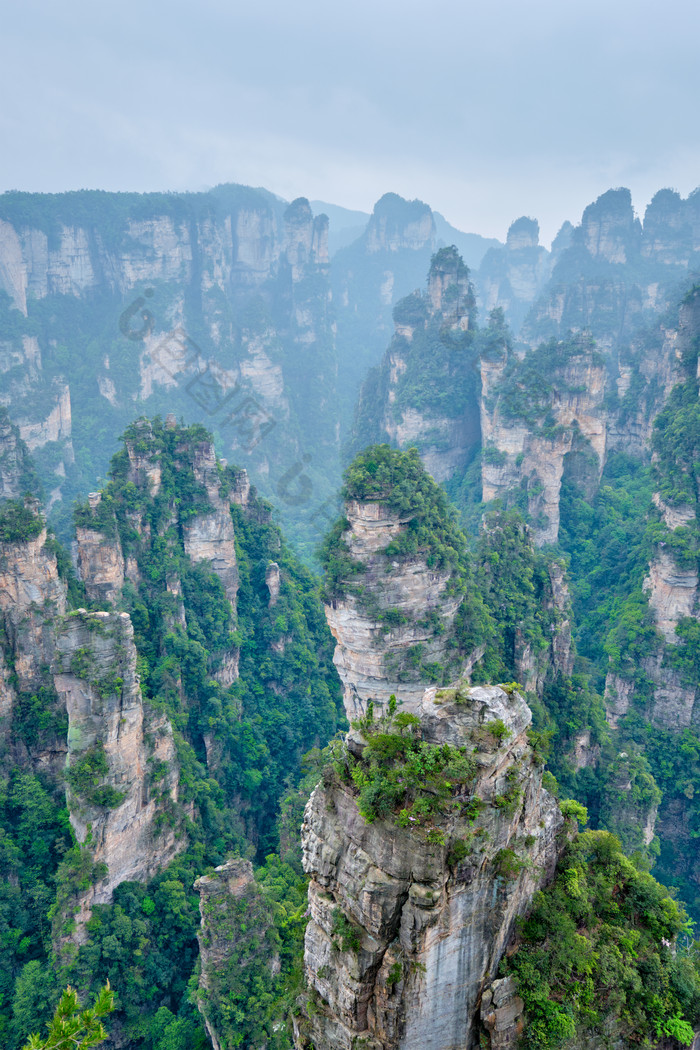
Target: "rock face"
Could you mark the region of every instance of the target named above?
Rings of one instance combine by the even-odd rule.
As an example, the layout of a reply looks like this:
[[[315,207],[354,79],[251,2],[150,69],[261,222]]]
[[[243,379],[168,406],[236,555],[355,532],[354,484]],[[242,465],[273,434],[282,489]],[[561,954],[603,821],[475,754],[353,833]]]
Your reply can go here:
[[[524,1001],[518,996],[513,976],[494,980],[484,991],[481,1002],[480,1014],[482,1024],[488,1035],[491,1050],[508,1050],[516,1045],[524,1028]]]
[[[0,612],[3,618],[4,631],[12,653],[18,688],[24,691],[35,689],[44,681],[44,668],[51,663],[53,648],[52,622],[55,617],[64,615],[66,606],[66,586],[58,577],[56,556],[46,545],[47,535],[43,527],[38,534],[25,540],[0,544]]]
[[[0,210],[0,318],[4,334],[0,340],[1,403],[10,406],[26,443],[43,454],[38,461],[46,487],[58,501],[66,472],[81,488],[96,487],[96,474],[106,474],[108,454],[104,431],[118,433],[129,420],[134,402],[158,398],[167,389],[174,412],[216,426],[224,447],[251,470],[268,496],[286,471],[310,450],[316,450],[314,497],[319,504],[332,493],[339,470],[340,438],[331,408],[337,397],[335,333],[331,316],[327,217],[314,215],[304,197],[287,204],[265,192],[230,185],[203,195],[143,196],[137,201],[95,193],[36,196],[36,226],[8,199]],[[91,419],[88,390],[100,392],[99,427],[78,428],[78,458],[73,454],[71,414]],[[55,376],[57,345],[65,375]],[[303,377],[310,372],[316,377],[311,388]],[[94,349],[106,341],[109,354]],[[48,304],[59,300],[55,314]]]
[[[419,448],[424,464],[436,480],[445,481],[464,469],[476,453],[479,439],[478,395],[472,348],[475,298],[468,272],[455,248],[440,250],[431,261],[425,294],[415,293],[398,303],[394,311],[394,336],[376,373],[370,373],[362,389],[356,418],[353,445],[358,451],[371,442],[388,442],[402,449],[412,444]],[[451,397],[434,397],[434,390],[451,390]]]
[[[28,489],[34,489],[35,480],[32,476],[33,472],[28,455],[27,445],[23,441],[17,427],[13,425],[6,411],[0,408],[0,501],[8,499],[16,499],[24,496]]]
[[[78,842],[88,846],[96,863],[106,865],[105,875],[80,899],[81,913],[86,920],[91,904],[110,902],[114,888],[125,880],[145,881],[164,867],[186,843],[184,836],[177,837],[177,787],[179,774],[171,728],[166,716],[144,705],[136,673],[136,653],[131,622],[127,613],[90,613],[80,610],[66,616],[56,635],[55,686],[68,714],[67,796],[71,822]]]
[[[467,672],[472,661],[461,654],[461,676],[450,688],[430,687],[428,669],[450,667],[454,658],[454,627],[462,598],[449,571],[436,572],[417,556],[398,553],[411,516],[392,511],[389,494],[383,499],[347,499],[345,528],[337,549],[356,563],[345,596],[326,606],[326,616],[337,643],[335,659],[343,684],[346,713],[355,726],[348,736],[345,751],[313,793],[305,811],[302,836],[304,870],[311,876],[304,965],[312,997],[305,1014],[294,1020],[297,1047],[349,1050],[360,1043],[372,1050],[449,1050],[470,1046],[475,1037],[481,991],[495,974],[515,920],[554,869],[562,817],[554,799],[542,788],[542,770],[526,738],[532,714],[518,692],[497,687],[470,687]],[[380,486],[390,470],[400,491],[414,457],[379,448],[359,457],[347,472],[347,493],[365,491],[370,479]],[[402,809],[399,801],[369,812],[367,802],[393,776],[401,793],[409,763],[402,733],[411,733],[411,754],[422,754],[420,783],[427,794]],[[430,780],[437,754],[463,756],[469,766],[440,787]],[[385,747],[377,768],[381,783],[372,780],[373,747]],[[415,505],[425,507],[432,491],[429,482]],[[552,588],[562,602],[563,579],[554,578]],[[403,757],[392,766],[390,743]],[[419,643],[422,660],[407,661]]]
[[[521,696],[493,687],[473,688],[460,684],[449,690],[428,689],[417,707],[423,741],[474,749],[478,771],[467,795],[437,819],[432,833],[421,827],[402,828],[384,819],[368,825],[358,811],[353,788],[330,778],[317,787],[306,809],[302,833],[305,869],[311,876],[309,899],[311,917],[306,935],[305,966],[315,1005],[308,1018],[297,1025],[297,1045],[349,1050],[359,1038],[371,1049],[443,1050],[470,1045],[474,1037],[480,993],[495,972],[517,915],[526,909],[536,888],[550,875],[557,857],[556,834],[563,821],[555,802],[541,787],[541,770],[534,764],[525,734],[531,715]],[[354,927],[356,948],[342,942],[342,928]],[[356,754],[364,743],[355,737],[348,744]],[[500,801],[510,792],[518,801],[511,806]],[[474,821],[475,797],[485,803]],[[489,724],[497,723],[500,742],[489,732]],[[457,841],[470,843],[458,854],[453,847]]]
[[[367,249],[371,254],[385,251],[396,252],[402,249],[417,250],[427,245],[434,249],[436,237],[435,224],[430,207],[420,201],[406,202],[396,194],[387,193],[376,204],[365,234]]]
[[[693,615],[696,611],[698,580],[698,572],[696,567],[687,568],[679,567],[670,552],[660,548],[650,565],[649,575],[645,582],[649,595],[649,601],[657,627],[667,642],[673,644],[676,640],[675,628],[681,618]]]
[[[125,563],[118,537],[110,537],[97,530],[78,527],[76,531],[77,552],[77,565],[79,578],[84,582],[88,598],[92,601],[113,603],[118,599],[125,579]]]
[[[684,465],[667,457],[663,460],[656,451],[653,458],[658,480],[669,488],[664,499],[659,491],[654,494],[653,501],[659,516],[660,536],[654,547],[648,573],[643,583],[657,635],[637,665],[611,670],[606,679],[605,699],[608,722],[614,727],[631,708],[637,694],[645,698],[646,716],[654,725],[671,730],[700,726],[700,692],[693,672],[682,671],[675,662],[675,650],[681,642],[676,630],[682,620],[699,618],[698,593],[699,579],[695,553],[699,507],[697,496],[693,502],[694,483],[684,489]],[[693,355],[700,326],[700,298],[694,290],[684,298],[673,343],[677,366],[675,377],[681,381],[674,394],[690,387],[692,400],[696,399],[697,369]],[[663,430],[670,423],[661,419],[661,426],[654,436],[664,444]],[[674,491],[677,483],[681,492]]]
[[[475,282],[480,309],[486,314],[495,309],[502,309],[510,326],[517,332],[530,308],[541,292],[551,273],[552,258],[549,252],[539,244],[539,225],[536,220],[522,216],[512,224],[508,231],[505,248],[491,248],[483,258]]]
[[[234,530],[228,503],[220,495],[221,483],[213,443],[204,441],[194,450],[193,467],[194,478],[206,489],[208,499],[213,508],[210,513],[196,516],[184,526],[184,552],[195,562],[207,561],[222,583],[227,597],[235,611],[238,580],[236,562]]]
[[[482,494],[485,501],[500,499],[507,503],[524,495],[538,545],[557,543],[559,528],[559,500],[563,478],[573,480],[590,498],[596,491],[607,458],[611,452],[622,452],[641,458],[648,456],[653,420],[678,380],[690,336],[695,329],[694,304],[683,303],[672,326],[665,320],[649,332],[634,337],[625,353],[609,352],[583,335],[527,352],[522,360],[514,352],[490,353],[481,359]],[[659,592],[659,602],[667,602]]]
[[[260,958],[276,972],[279,968],[279,961],[272,953],[266,938],[270,928],[270,916],[254,878],[251,861],[241,858],[235,858],[216,868],[213,875],[200,877],[194,884],[200,896],[200,927],[197,934],[200,950],[201,966],[198,1005],[214,1050],[228,1050],[236,1044],[236,1022],[231,1018],[227,992],[232,986],[239,988],[247,975],[247,970],[254,968]]]
[[[326,618],[336,642],[334,661],[343,685],[346,713],[351,720],[363,716],[371,700],[378,711],[387,709],[391,694],[401,696],[405,710],[412,710],[420,704],[427,681],[418,669],[411,669],[410,657],[416,646],[421,646],[423,663],[440,664],[446,662],[451,628],[462,598],[449,593],[450,571],[432,571],[420,557],[397,559],[385,553],[385,548],[405,530],[408,519],[390,510],[385,503],[351,501],[345,506],[349,528],[343,536],[353,558],[363,567],[353,580],[360,593],[349,593],[326,607]]]
[[[34,515],[38,533],[30,537],[0,543],[0,718],[0,738],[18,762],[42,769],[59,778],[65,760],[66,750],[63,709],[55,695],[49,669],[54,655],[54,621],[66,610],[66,586],[58,575],[56,555],[47,545],[47,534],[38,512],[38,504],[32,502],[28,508]],[[20,696],[41,692],[48,722],[47,729],[29,736],[18,731],[14,723]]]
[[[568,244],[558,249],[550,279],[533,305],[520,332],[520,337],[529,347],[552,336],[561,338],[568,331],[589,330],[599,344],[609,349],[622,346],[640,325],[646,323],[675,300],[677,284],[686,278],[700,245],[700,229],[697,222],[699,202],[695,193],[684,201],[670,191],[660,191],[648,206],[642,226],[635,217],[629,190],[609,190],[584,210],[581,223],[567,235]]]
[[[588,457],[587,473],[597,484],[604,465],[607,448],[607,430],[601,409],[605,391],[606,369],[600,355],[584,342],[577,351],[556,368],[556,395],[546,407],[555,420],[546,430],[513,417],[511,401],[500,391],[506,375],[506,358],[498,362],[482,360],[481,434],[485,451],[482,469],[482,489],[484,502],[502,498],[519,486],[522,479],[527,481],[528,511],[534,522],[534,534],[537,545],[556,542],[559,524],[559,495],[567,457],[578,454],[580,458]]]

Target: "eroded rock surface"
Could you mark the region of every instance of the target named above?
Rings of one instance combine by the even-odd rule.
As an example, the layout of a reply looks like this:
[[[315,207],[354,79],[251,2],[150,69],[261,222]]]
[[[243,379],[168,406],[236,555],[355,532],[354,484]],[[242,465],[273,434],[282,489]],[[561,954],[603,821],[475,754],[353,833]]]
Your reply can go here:
[[[125,880],[145,881],[164,867],[186,843],[184,836],[176,836],[179,822],[177,803],[179,773],[170,723],[165,715],[150,708],[143,700],[136,672],[136,654],[130,617],[125,613],[90,613],[80,610],[67,616],[57,631],[54,682],[68,714],[67,796],[71,822],[78,842],[88,846],[96,863],[106,865],[105,876],[87,890],[80,900],[82,922],[88,918],[91,904],[110,902],[114,888]],[[80,776],[89,763],[99,774]]]
[[[352,579],[356,589],[326,606],[326,617],[337,644],[334,659],[344,690],[346,712],[351,720],[365,714],[370,700],[378,710],[386,709],[391,694],[401,695],[405,710],[411,710],[420,704],[427,680],[410,662],[411,652],[420,644],[424,663],[439,664],[446,661],[451,627],[462,600],[461,596],[450,593],[451,572],[431,570],[422,557],[395,557],[385,553],[385,548],[403,532],[409,519],[379,501],[350,501],[345,508],[349,527],[343,537],[352,555],[362,565],[362,571]]]
[[[527,909],[533,893],[552,872],[557,856],[556,835],[563,822],[557,804],[541,786],[541,769],[534,762],[525,736],[531,713],[519,695],[493,687],[472,688],[462,683],[449,690],[427,689],[418,707],[424,741],[474,748],[478,771],[468,792],[429,827],[400,827],[389,819],[367,823],[359,813],[353,787],[328,777],[315,791],[306,809],[302,834],[305,870],[311,875],[309,898],[311,917],[306,936],[305,965],[316,1006],[297,1026],[297,1045],[349,1050],[360,1039],[373,1050],[444,1050],[471,1045],[481,989],[494,974],[517,915]],[[358,948],[344,951],[338,924],[339,914],[354,927]],[[509,791],[519,793],[516,805],[504,809],[501,800]],[[489,723],[507,727],[499,743],[489,731]],[[476,818],[469,819],[475,797],[485,803]],[[460,860],[452,850],[458,840],[469,845]],[[362,741],[354,740],[349,746],[357,752]]]

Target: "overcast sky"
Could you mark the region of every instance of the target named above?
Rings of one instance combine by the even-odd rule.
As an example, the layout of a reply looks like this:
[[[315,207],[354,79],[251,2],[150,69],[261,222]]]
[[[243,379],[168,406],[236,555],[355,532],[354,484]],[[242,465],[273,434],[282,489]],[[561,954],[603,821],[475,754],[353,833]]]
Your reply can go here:
[[[700,4],[677,0],[651,3],[640,0],[484,0],[480,3],[438,0],[351,0],[347,3],[213,0],[132,3],[27,0],[4,7],[0,35],[0,189],[55,191],[85,187],[118,190],[201,189],[226,181],[261,185],[289,199],[302,195],[368,211],[386,190],[423,199],[460,228],[503,239],[510,221],[525,213],[539,219],[546,244],[566,218],[578,223],[583,207],[611,186],[629,186],[639,214],[657,189],[671,185],[685,196],[700,183]]]

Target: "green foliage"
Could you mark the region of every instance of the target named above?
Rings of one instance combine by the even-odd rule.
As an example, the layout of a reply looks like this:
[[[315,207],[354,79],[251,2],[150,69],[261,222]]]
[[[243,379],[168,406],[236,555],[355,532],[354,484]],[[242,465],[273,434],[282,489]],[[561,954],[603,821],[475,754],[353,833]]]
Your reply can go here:
[[[684,911],[648,873],[639,870],[622,854],[618,840],[605,831],[580,834],[561,856],[554,881],[534,898],[530,915],[520,922],[518,948],[503,964],[507,972],[513,973],[525,1005],[528,1022],[523,1044],[532,1050],[552,1050],[569,1039],[591,1036],[616,1025],[624,1038],[631,1042],[655,1041],[662,1033],[673,1030],[685,1040],[689,1028],[700,1019],[700,976],[689,955],[674,952],[675,937],[689,928]]]
[[[441,746],[429,744],[420,738],[420,722],[413,716],[401,712],[373,723],[363,722],[362,730],[368,743],[360,760],[346,751],[338,764],[341,775],[354,784],[358,792],[358,809],[368,824],[377,819],[393,819],[400,827],[419,827],[450,808],[462,809],[462,802],[453,797],[472,782],[476,767],[464,748],[459,749],[447,744]]]
[[[108,983],[100,991],[92,1007],[82,1011],[77,991],[69,986],[64,992],[48,1029],[48,1035],[43,1039],[39,1034],[31,1035],[23,1050],[85,1050],[89,1047],[96,1047],[108,1037],[101,1018],[108,1016],[114,1008],[114,996]]]
[[[43,519],[23,502],[15,500],[8,500],[0,504],[0,542],[7,543],[22,543],[39,535],[44,527]]]
[[[349,952],[358,953],[361,948],[361,939],[359,930],[348,918],[340,908],[336,907],[333,911],[332,916],[332,924],[331,931],[333,936],[339,939],[338,943],[342,952]]]
[[[444,684],[458,676],[465,658],[488,636],[491,626],[479,589],[474,583],[464,535],[457,526],[443,491],[425,470],[416,449],[399,452],[386,445],[371,446],[357,456],[346,472],[344,494],[347,500],[377,500],[402,519],[405,525],[383,552],[389,560],[421,558],[430,569],[450,573],[450,578],[443,594],[463,596],[451,635],[445,639],[449,657],[439,665],[426,660],[424,644],[415,644],[392,663],[389,656],[385,671],[400,681],[426,680]],[[348,522],[341,518],[330,532],[321,550],[321,559],[326,569],[325,598],[331,603],[352,592],[366,609],[368,615],[377,619],[386,632],[406,622],[405,615],[396,609],[382,609],[373,599],[376,584],[355,578],[364,571],[364,564],[352,557],[344,537]],[[444,629],[436,609],[425,614],[422,624],[436,633]]]
[[[562,799],[559,804],[562,813],[565,818],[571,819],[584,827],[588,820],[588,813],[586,808],[574,799]]]
[[[390,994],[396,985],[403,979],[403,966],[401,962],[397,961],[390,966],[387,976],[387,988]]]
[[[318,596],[318,581],[290,552],[272,521],[270,508],[251,491],[246,507],[231,504],[238,573],[237,617],[209,564],[193,564],[184,552],[183,530],[195,516],[211,512],[207,493],[194,476],[194,458],[210,439],[204,428],[168,427],[157,420],[136,422],[124,436],[141,457],[157,459],[161,474],[160,492],[153,494],[144,475],[134,483],[125,451],[113,457],[110,480],[96,509],[84,512],[83,525],[96,527],[138,564],[138,584],[126,583],[120,605],[132,618],[141,688],[147,704],[166,712],[173,726],[180,772],[179,801],[174,805],[162,783],[168,767],[152,760],[149,767],[149,790],[158,800],[160,826],[170,823],[178,837],[187,835],[188,849],[147,885],[123,884],[115,889],[113,904],[95,907],[79,951],[61,951],[61,979],[94,993],[109,979],[117,997],[117,1028],[136,1050],[204,1050],[207,1042],[193,996],[199,915],[194,880],[233,852],[252,852],[251,839],[266,862],[258,871],[259,903],[282,967],[274,979],[264,952],[241,980],[232,981],[227,1022],[246,1045],[290,1046],[286,1028],[278,1025],[300,988],[306,900],[298,847],[298,826],[308,792],[300,785],[302,755],[330,739],[341,721],[340,687],[332,661],[333,645]],[[37,784],[17,779],[2,787],[0,847],[0,944],[8,961],[0,977],[0,1042],[11,1050],[52,1010],[58,997],[47,952],[74,930],[77,897],[105,875],[104,865],[95,865],[89,846],[72,844],[66,813]],[[110,785],[108,756],[99,742],[73,758],[66,775],[74,805],[118,805],[124,797]],[[67,728],[58,717],[55,694],[47,687],[19,697],[14,726],[30,747]],[[72,669],[104,695],[122,687],[120,674],[102,675],[89,648],[74,654]],[[285,811],[288,822],[299,822],[280,836],[289,864],[270,853],[277,847],[279,806],[283,797],[290,799]],[[239,677],[227,687],[215,677],[224,662],[238,660]],[[265,579],[271,561],[279,566],[280,591],[273,604]],[[222,500],[237,483],[235,470],[219,469]],[[99,632],[101,621],[88,614],[83,625]],[[325,756],[308,775],[318,781]],[[25,819],[32,822],[25,848]]]
[[[652,447],[655,454],[654,471],[659,493],[664,502],[673,506],[689,505],[694,509],[698,501],[700,473],[700,407],[697,376],[692,377],[674,387],[663,408],[654,421]]]
[[[55,1004],[52,974],[46,963],[45,951],[50,944],[51,930],[47,915],[56,893],[57,868],[62,857],[71,844],[70,824],[63,800],[43,777],[17,769],[8,776],[0,777],[0,949],[4,963],[0,969],[0,1043],[10,1050],[15,1050],[31,1031],[47,1019]]]
[[[557,393],[568,393],[569,389],[561,373],[576,359],[582,359],[595,365],[603,362],[602,356],[595,348],[595,343],[589,335],[577,335],[564,340],[553,339],[528,352],[522,360],[515,356],[511,357],[498,388],[499,404],[505,418],[525,422],[534,431],[549,437],[555,437],[554,428],[548,423],[547,416]]]
[[[597,495],[589,502],[573,484],[565,479],[562,486],[560,544],[569,555],[577,645],[586,670],[594,673],[594,687],[601,693],[610,658],[616,667],[635,668],[657,639],[642,586],[652,551],[647,525],[647,516],[651,503],[653,484],[649,469],[627,455],[616,453],[608,457]]]
[[[525,862],[518,857],[514,850],[507,848],[500,849],[494,859],[494,867],[497,875],[502,878],[509,881],[516,879],[525,867]]]
[[[486,729],[495,740],[499,743],[508,738],[512,733],[502,720],[500,718],[486,724]]]
[[[117,808],[126,797],[126,793],[118,791],[111,785],[102,783],[109,773],[109,766],[102,741],[97,741],[83,753],[66,771],[65,777],[72,790],[83,799],[91,804],[108,808]]]
[[[92,1008],[82,1009],[76,991],[69,986],[62,995],[50,1025],[47,1037],[43,1038],[38,1034],[33,1034],[22,1050],[86,1050],[103,1042],[108,1036],[101,1020],[114,1011],[114,996],[108,982],[99,992]]]

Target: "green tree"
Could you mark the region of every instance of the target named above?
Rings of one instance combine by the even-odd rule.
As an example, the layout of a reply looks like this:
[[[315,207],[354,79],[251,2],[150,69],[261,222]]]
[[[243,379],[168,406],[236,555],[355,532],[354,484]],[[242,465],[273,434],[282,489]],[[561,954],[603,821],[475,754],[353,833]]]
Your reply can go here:
[[[114,1010],[114,997],[108,981],[98,994],[93,1007],[82,1010],[76,991],[69,986],[65,990],[57,1007],[46,1038],[34,1033],[22,1050],[86,1050],[101,1043],[108,1036],[101,1020]]]

